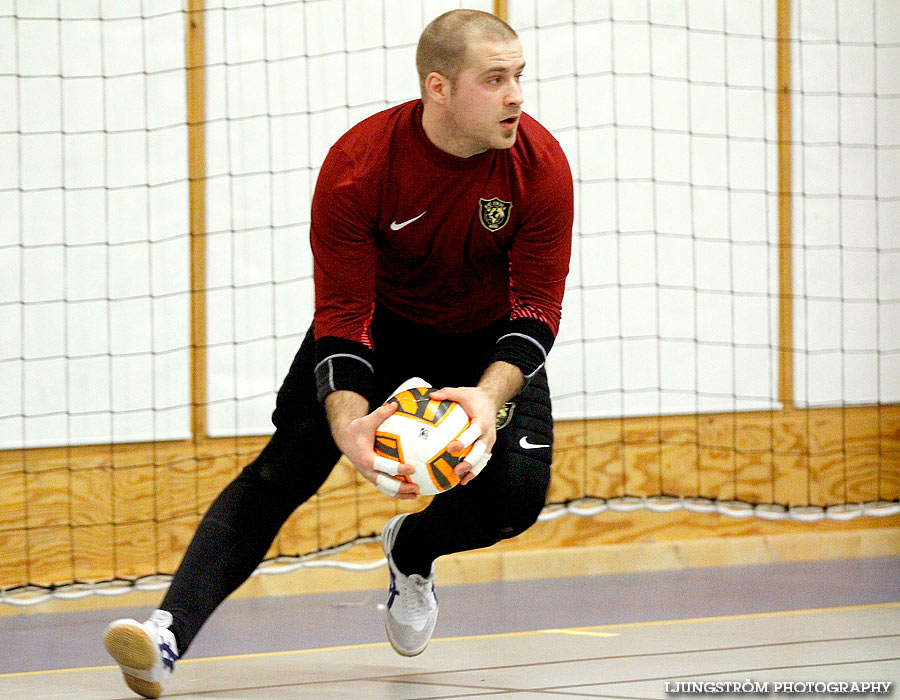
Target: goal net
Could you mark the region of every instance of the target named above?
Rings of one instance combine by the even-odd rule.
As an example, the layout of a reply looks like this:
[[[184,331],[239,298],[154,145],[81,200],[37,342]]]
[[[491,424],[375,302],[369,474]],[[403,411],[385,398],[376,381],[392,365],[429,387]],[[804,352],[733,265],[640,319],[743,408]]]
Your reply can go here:
[[[508,0],[508,20],[520,35],[528,65],[523,80],[527,110],[554,133],[570,158],[576,187],[575,240],[561,331],[548,365],[557,429],[553,481],[545,519],[571,512],[680,508],[773,518],[817,519],[897,514],[900,478],[900,5],[890,0],[741,0],[565,1]],[[348,127],[379,110],[418,96],[414,48],[423,26],[442,11],[462,6],[491,11],[494,3],[405,0],[154,1],[5,2],[0,0],[0,441],[0,588],[6,601],[23,591],[52,591],[68,584],[134,580],[173,572],[199,518],[216,494],[265,443],[275,393],[311,319],[313,294],[308,236],[310,197],[326,150]],[[290,518],[269,556],[310,556],[372,535],[397,508],[342,462],[320,493]]]

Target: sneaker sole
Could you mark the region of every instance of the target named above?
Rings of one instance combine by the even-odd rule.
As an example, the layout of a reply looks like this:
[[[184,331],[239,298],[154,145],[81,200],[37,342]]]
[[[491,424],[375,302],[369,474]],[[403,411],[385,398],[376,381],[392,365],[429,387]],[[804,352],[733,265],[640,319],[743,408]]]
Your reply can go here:
[[[140,670],[148,671],[153,668],[156,656],[156,648],[153,641],[139,624],[127,623],[119,623],[110,626],[107,630],[104,639],[105,648],[115,661],[121,665]],[[162,693],[161,683],[144,680],[128,674],[123,669],[123,678],[130,689],[146,698],[159,698]]]
[[[394,651],[400,655],[408,658],[417,656],[424,652],[430,641],[430,637],[422,647],[414,650],[410,650],[399,647],[395,642],[391,635],[390,629],[386,619],[385,620],[385,630],[390,644]],[[386,615],[390,614],[386,609],[385,613]]]

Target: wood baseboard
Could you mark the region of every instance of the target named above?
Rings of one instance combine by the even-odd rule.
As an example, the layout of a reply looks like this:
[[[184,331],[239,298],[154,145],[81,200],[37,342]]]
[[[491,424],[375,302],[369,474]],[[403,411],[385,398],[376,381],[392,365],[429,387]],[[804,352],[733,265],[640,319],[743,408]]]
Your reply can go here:
[[[885,527],[870,527],[822,531],[817,529],[789,532],[631,542],[592,543],[579,546],[536,547],[529,548],[507,544],[484,550],[461,553],[437,561],[436,569],[441,585],[455,585],[536,579],[593,576],[611,574],[842,559],[900,556],[900,528],[892,523]],[[302,569],[289,573],[258,575],[251,578],[232,595],[233,599],[320,593],[332,593],[382,589],[385,585],[386,575],[383,566],[369,571],[349,571],[339,568]],[[29,608],[0,604],[0,616],[55,613],[99,609],[153,607],[159,603],[163,592],[137,590],[118,596],[92,596],[75,600],[55,599]],[[379,545],[371,543],[358,546],[335,557],[341,561],[364,562],[376,561],[382,556]]]

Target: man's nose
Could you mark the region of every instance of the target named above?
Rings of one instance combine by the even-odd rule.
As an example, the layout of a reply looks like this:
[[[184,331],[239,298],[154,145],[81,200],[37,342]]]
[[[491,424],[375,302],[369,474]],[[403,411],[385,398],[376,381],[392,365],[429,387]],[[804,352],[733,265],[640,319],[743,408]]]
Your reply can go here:
[[[524,100],[524,96],[520,84],[517,80],[513,80],[511,88],[507,94],[505,104],[509,106],[517,106],[522,104]]]

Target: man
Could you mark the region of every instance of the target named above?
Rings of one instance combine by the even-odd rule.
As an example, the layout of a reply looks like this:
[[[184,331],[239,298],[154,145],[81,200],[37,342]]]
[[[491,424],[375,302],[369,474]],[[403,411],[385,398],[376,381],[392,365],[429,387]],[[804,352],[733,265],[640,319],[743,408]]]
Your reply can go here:
[[[376,458],[374,430],[396,407],[383,403],[400,383],[415,375],[441,388],[433,397],[458,401],[480,431],[482,458],[456,465],[462,485],[435,497],[424,511],[393,517],[381,532],[391,580],[385,617],[389,640],[398,653],[411,656],[425,650],[438,616],[432,562],[441,555],[484,547],[520,533],[533,524],[543,506],[550,477],[552,422],[544,363],[558,329],[570,251],[573,202],[571,173],[559,143],[523,111],[519,80],[525,64],[517,34],[492,14],[460,9],[437,17],[422,33],[416,55],[422,98],[371,116],[347,132],[331,149],[320,171],[312,206],[311,234],[316,292],[314,321],[279,392],[272,420],[277,429],[263,451],[218,497],[204,517],[160,607],[146,623],[118,619],[107,628],[105,646],[121,666],[129,687],[146,697],[158,697],[176,661],[217,606],[253,572],[288,516],[321,487],[342,452],[364,477],[390,496],[416,499],[417,486],[391,477],[411,473],[413,468]],[[505,424],[497,430],[498,411],[506,405]]]

